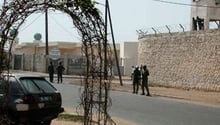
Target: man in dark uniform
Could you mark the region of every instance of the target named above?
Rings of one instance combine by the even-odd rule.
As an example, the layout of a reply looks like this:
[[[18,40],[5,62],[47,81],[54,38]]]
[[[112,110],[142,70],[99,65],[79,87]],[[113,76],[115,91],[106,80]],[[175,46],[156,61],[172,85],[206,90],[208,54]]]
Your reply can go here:
[[[141,73],[138,66],[137,65],[134,71],[133,82],[133,93],[139,94],[138,93],[139,87],[141,75]]]
[[[62,64],[62,62],[60,62],[57,68],[58,82],[58,83],[61,82],[62,83],[63,79],[62,81],[62,76],[63,72],[65,69]]]
[[[148,80],[149,72],[146,65],[143,66],[142,79],[142,95],[145,95],[145,88],[147,92],[147,96],[151,96],[150,95],[148,84]]]
[[[50,82],[53,82],[54,74],[54,67],[52,62],[50,62],[50,65],[48,67],[49,78]]]

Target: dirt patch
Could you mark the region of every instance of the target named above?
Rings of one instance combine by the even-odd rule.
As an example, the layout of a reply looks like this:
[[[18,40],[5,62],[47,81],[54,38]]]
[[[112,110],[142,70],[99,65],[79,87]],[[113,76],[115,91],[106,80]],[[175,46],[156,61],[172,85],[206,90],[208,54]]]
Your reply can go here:
[[[51,125],[81,125],[84,124],[80,122],[66,121],[56,119],[52,121]],[[118,125],[136,125],[136,124],[131,122],[127,120],[119,119],[121,118],[112,117],[113,121]],[[75,110],[69,108],[65,108],[65,112],[63,113],[72,114],[77,114],[75,111]]]
[[[81,125],[84,123],[79,122],[65,121],[61,121],[56,119],[52,121],[51,125]],[[116,122],[117,125],[137,125],[137,124],[130,122],[129,121],[117,118],[113,118],[114,122]]]

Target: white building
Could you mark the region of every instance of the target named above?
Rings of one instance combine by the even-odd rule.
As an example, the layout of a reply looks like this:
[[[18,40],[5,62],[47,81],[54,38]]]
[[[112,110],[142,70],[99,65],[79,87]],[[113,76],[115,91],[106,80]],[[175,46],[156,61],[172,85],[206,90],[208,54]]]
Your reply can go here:
[[[213,23],[214,26],[220,28],[220,0],[192,0],[191,15],[191,28],[192,30],[196,30],[195,27],[196,25],[194,21],[192,20],[201,19],[203,21],[202,24],[203,29],[205,30],[210,29],[210,23]],[[197,28],[199,27],[197,24]]]
[[[120,51],[121,67],[122,65],[124,67],[123,71],[124,69],[123,73],[124,71],[124,75],[129,76],[131,75],[132,67],[133,66],[137,65],[138,61],[137,63],[138,55],[138,49],[137,51],[138,46],[138,42],[122,42],[120,45]]]

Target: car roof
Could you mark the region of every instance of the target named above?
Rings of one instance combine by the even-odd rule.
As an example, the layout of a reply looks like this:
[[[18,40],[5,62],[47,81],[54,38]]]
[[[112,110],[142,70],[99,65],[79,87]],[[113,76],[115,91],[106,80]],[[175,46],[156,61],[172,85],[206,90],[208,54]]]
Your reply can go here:
[[[45,77],[40,75],[34,74],[18,73],[4,73],[1,75],[6,76],[11,76],[19,78],[24,77],[31,77],[34,78],[32,77],[41,78],[45,78]]]

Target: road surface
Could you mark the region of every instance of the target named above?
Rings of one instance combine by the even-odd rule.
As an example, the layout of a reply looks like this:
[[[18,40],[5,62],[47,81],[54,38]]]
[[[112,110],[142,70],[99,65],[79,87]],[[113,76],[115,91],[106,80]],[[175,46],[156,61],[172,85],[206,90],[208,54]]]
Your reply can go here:
[[[187,103],[160,97],[155,97],[157,96],[151,97],[143,96],[130,93],[123,92],[111,91],[110,95],[112,99],[112,106],[110,110],[110,115],[116,117],[123,118],[121,119],[126,119],[135,123],[138,125],[220,125],[220,107],[214,107]],[[80,99],[79,90],[79,86],[64,84],[54,84],[57,89],[61,92],[63,100],[63,107],[70,108],[75,108],[79,105]]]

